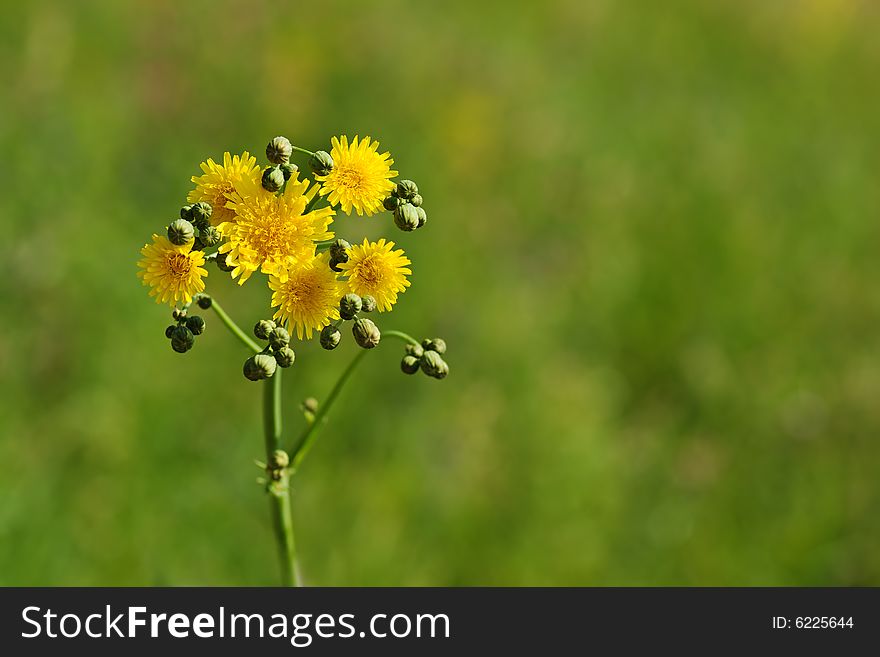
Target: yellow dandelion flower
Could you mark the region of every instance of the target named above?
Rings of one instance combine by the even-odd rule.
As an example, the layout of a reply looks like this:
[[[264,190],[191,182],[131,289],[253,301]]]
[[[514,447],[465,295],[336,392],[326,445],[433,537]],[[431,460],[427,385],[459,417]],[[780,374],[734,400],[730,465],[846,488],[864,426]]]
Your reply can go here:
[[[277,195],[264,191],[259,180],[242,179],[236,185],[227,207],[235,214],[235,221],[220,223],[219,228],[227,241],[218,250],[226,255],[226,263],[234,268],[231,274],[241,285],[257,270],[271,275],[310,261],[315,255],[315,242],[334,238],[328,229],[335,213],[331,208],[325,207],[305,213],[306,205],[316,196],[318,185],[309,186],[309,181],[299,181],[295,174],[289,179],[284,194]]]
[[[241,155],[231,156],[229,152],[224,153],[222,166],[210,159],[200,165],[205,175],[190,178],[197,187],[188,193],[187,199],[191,203],[202,201],[208,202],[212,208],[211,223],[216,226],[222,223],[234,220],[235,212],[227,207],[229,201],[235,191],[235,185],[242,181],[250,181],[259,183],[261,176],[261,169],[256,163],[256,159],[246,151]]]
[[[390,170],[393,160],[388,152],[378,154],[379,141],[371,141],[369,135],[360,141],[356,135],[350,145],[346,136],[342,136],[340,140],[333,136],[331,155],[335,166],[327,175],[314,177],[322,183],[320,195],[328,195],[328,201],[332,206],[340,205],[343,211],[350,215],[353,207],[360,217],[365,214],[369,216],[381,210],[383,202],[395,185],[390,179],[398,175],[398,171]]]
[[[314,257],[312,261],[270,277],[269,286],[273,292],[271,303],[272,307],[279,307],[273,317],[282,321],[289,320],[291,329],[296,328],[297,339],[311,339],[313,331],[319,331],[333,320],[339,319],[339,301],[344,292],[342,285],[329,265],[329,252]]]
[[[374,297],[379,311],[389,311],[397,300],[398,294],[403,292],[411,284],[405,277],[413,272],[406,266],[412,263],[405,255],[402,249],[392,251],[395,242],[387,242],[384,238],[370,244],[366,238],[362,245],[355,245],[349,251],[349,261],[338,266],[348,278],[348,286],[351,291],[361,296],[369,295]]]
[[[167,237],[153,234],[153,244],[146,244],[140,251],[144,257],[138,264],[143,270],[137,272],[143,283],[151,287],[150,296],[156,296],[156,303],[168,303],[173,305],[179,301],[190,302],[193,295],[204,290],[205,286],[203,279],[209,273],[201,266],[205,264],[204,254],[198,250],[192,250],[193,243],[181,246],[173,245]]]

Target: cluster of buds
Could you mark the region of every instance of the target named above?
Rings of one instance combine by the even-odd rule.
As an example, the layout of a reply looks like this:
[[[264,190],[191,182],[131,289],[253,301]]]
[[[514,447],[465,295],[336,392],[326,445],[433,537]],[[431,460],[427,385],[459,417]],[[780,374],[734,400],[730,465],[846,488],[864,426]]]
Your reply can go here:
[[[388,198],[384,200],[383,204],[386,210],[393,212],[394,223],[401,230],[409,232],[424,226],[428,217],[422,206],[423,200],[416,183],[411,180],[401,180]]]
[[[342,336],[338,326],[342,321],[352,321],[352,334],[356,343],[364,349],[370,349],[375,347],[379,344],[381,337],[380,330],[373,321],[365,317],[360,317],[359,313],[370,313],[376,310],[376,300],[370,296],[360,296],[349,292],[340,299],[339,308],[340,320],[323,328],[320,337],[320,344],[324,349],[329,350],[335,349],[339,344]]]
[[[188,352],[194,345],[195,337],[203,333],[206,326],[205,320],[200,315],[188,315],[187,308],[173,308],[172,317],[175,323],[165,328],[165,335],[170,341],[172,349],[178,353]],[[210,307],[210,297],[208,297],[208,306],[201,306],[202,298],[198,299],[200,308]]]
[[[409,343],[406,347],[406,353],[401,362],[401,370],[407,374],[414,374],[420,369],[428,376],[438,379],[443,379],[449,374],[449,368],[442,356],[446,351],[446,343],[442,338],[424,339],[421,344]]]
[[[289,332],[282,326],[277,325],[273,320],[261,320],[256,323],[253,332],[255,337],[268,343],[263,351],[247,359],[244,364],[243,369],[244,376],[251,381],[257,381],[270,378],[274,375],[277,367],[288,368],[295,362],[295,351],[289,346],[290,340]]]
[[[212,213],[212,206],[206,202],[202,201],[197,203],[183,206],[180,211],[180,218],[171,223],[167,228],[167,236],[171,243],[180,246],[193,244],[193,248],[198,250],[218,245],[222,238],[221,234],[217,228],[211,225],[210,220]]]
[[[274,193],[282,191],[285,184],[299,168],[289,161],[293,151],[292,143],[285,137],[279,136],[271,140],[266,147],[266,156],[271,164],[263,170],[261,181],[262,187],[269,192]]]

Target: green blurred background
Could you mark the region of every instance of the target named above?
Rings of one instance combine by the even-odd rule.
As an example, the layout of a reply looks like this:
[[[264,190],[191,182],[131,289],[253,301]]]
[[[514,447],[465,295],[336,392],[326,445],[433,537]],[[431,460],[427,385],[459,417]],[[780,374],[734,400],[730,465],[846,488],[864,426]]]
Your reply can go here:
[[[400,344],[390,342],[369,355],[295,483],[294,508],[304,578],[320,585],[880,585],[880,292],[880,85],[880,7],[856,0],[631,2],[562,0],[547,2],[107,2],[4,2],[0,11],[0,209],[4,232],[0,250],[0,583],[10,585],[274,585],[278,575],[266,502],[255,480],[262,449],[258,387],[240,376],[245,352],[209,312],[207,332],[185,358],[172,352],[162,335],[169,311],[149,300],[135,275],[139,247],[177,213],[201,160],[247,149],[258,154],[276,133],[308,148],[326,148],[331,134],[373,134],[422,189],[430,223],[416,234],[399,233],[385,216],[338,221],[341,234],[396,238],[414,260],[413,286],[380,325],[448,339],[451,376],[442,382],[399,374]],[[292,438],[303,424],[297,405],[307,395],[324,396],[355,350],[350,342],[331,354],[307,344],[286,379],[285,420]],[[265,315],[267,298],[257,282],[239,289],[211,268],[208,288],[244,326]]]

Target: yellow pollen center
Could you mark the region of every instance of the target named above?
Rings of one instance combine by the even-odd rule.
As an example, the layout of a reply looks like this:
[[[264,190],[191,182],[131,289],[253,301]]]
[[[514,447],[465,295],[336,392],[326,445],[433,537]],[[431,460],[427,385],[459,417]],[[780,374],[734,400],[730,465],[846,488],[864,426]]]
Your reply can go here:
[[[178,278],[182,278],[190,274],[192,266],[192,261],[187,255],[179,253],[168,254],[166,258],[166,265],[169,272]]]
[[[343,186],[350,189],[359,189],[363,182],[364,177],[361,171],[354,168],[342,166],[337,169],[337,176],[340,183]]]
[[[367,287],[374,288],[378,286],[382,279],[382,268],[376,261],[375,257],[371,255],[361,262],[358,267],[358,276]]]

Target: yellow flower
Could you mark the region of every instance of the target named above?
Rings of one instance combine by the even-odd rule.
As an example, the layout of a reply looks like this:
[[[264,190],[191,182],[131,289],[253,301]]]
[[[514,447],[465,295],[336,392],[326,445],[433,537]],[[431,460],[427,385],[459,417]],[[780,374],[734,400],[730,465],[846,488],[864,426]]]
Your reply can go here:
[[[243,179],[238,182],[227,206],[236,215],[234,221],[221,223],[218,227],[227,241],[218,250],[226,255],[226,263],[236,268],[230,273],[241,285],[257,270],[271,275],[310,261],[315,255],[315,242],[334,238],[328,229],[335,211],[326,207],[304,214],[307,205],[317,193],[317,185],[309,186],[309,181],[299,181],[295,174],[289,180],[283,195],[278,196],[264,190],[259,180]]]
[[[335,165],[330,173],[324,176],[315,176],[316,180],[323,183],[320,191],[321,195],[329,195],[328,200],[332,206],[341,205],[343,212],[350,215],[353,207],[359,215],[372,215],[381,210],[383,201],[396,185],[389,180],[399,174],[389,167],[394,163],[388,152],[378,154],[379,141],[371,141],[369,135],[360,141],[355,137],[349,146],[347,136],[342,136],[340,140],[333,136],[331,155]]]
[[[173,305],[179,301],[190,302],[193,295],[206,289],[202,278],[209,273],[201,266],[205,264],[204,254],[198,250],[192,250],[193,243],[181,246],[173,245],[167,237],[153,234],[153,244],[147,244],[140,250],[144,257],[138,264],[143,270],[137,272],[143,283],[151,287],[149,294],[156,297],[156,302]]]
[[[261,169],[256,163],[256,159],[246,151],[240,156],[231,156],[229,152],[225,152],[222,166],[215,163],[213,159],[209,159],[199,165],[205,174],[198,177],[194,176],[190,179],[197,185],[187,196],[188,202],[193,203],[204,201],[208,202],[212,208],[211,223],[216,226],[221,223],[234,220],[235,215],[234,211],[228,208],[227,204],[235,190],[235,185],[241,181],[251,181],[259,183],[261,176]]]
[[[398,293],[402,293],[411,284],[405,277],[413,272],[406,266],[412,263],[404,254],[402,249],[392,251],[395,242],[387,242],[384,238],[370,244],[366,238],[362,245],[355,245],[349,251],[349,261],[338,266],[348,278],[348,286],[351,291],[361,296],[369,295],[375,297],[379,311],[389,311],[397,300]]]
[[[269,286],[273,292],[271,303],[272,307],[279,307],[273,317],[282,321],[289,320],[291,329],[295,328],[298,339],[302,339],[305,333],[306,339],[311,339],[313,331],[319,331],[333,320],[339,319],[339,300],[343,293],[342,287],[329,265],[329,252],[317,256],[311,261],[271,277],[269,281]]]

